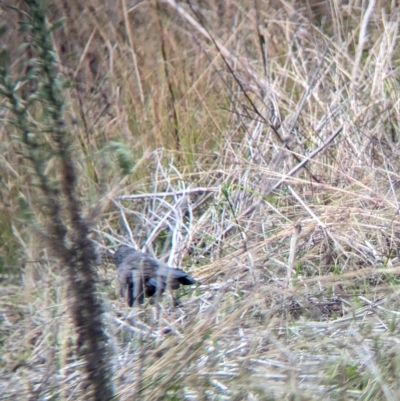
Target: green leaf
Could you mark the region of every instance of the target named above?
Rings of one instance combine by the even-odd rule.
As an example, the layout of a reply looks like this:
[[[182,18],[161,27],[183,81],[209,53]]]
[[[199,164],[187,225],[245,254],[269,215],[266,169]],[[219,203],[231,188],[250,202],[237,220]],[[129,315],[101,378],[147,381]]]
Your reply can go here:
[[[19,31],[22,33],[23,32],[25,32],[32,29],[33,27],[34,26],[30,23],[25,21],[20,21],[19,23],[20,27]]]
[[[116,156],[118,163],[124,175],[128,175],[132,170],[134,166],[134,162],[132,156],[132,152],[130,148],[126,145],[122,143],[116,141],[112,141],[103,149],[106,151],[112,153]]]
[[[18,12],[16,13],[21,13],[29,17],[29,14],[26,12],[16,7],[10,6],[8,6],[6,7],[12,10]]]
[[[66,18],[62,17],[51,24],[51,26],[49,30],[51,32],[53,32],[58,29],[64,24],[65,19]]]
[[[31,68],[20,80],[21,82],[25,82],[37,77],[38,70],[34,68]]]

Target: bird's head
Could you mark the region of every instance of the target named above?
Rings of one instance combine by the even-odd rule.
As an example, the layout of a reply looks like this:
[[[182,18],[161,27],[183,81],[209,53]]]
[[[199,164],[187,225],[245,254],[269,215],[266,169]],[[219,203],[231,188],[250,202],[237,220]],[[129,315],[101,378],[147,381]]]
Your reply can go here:
[[[136,252],[135,249],[125,245],[121,245],[114,254],[114,261],[117,267],[118,268],[123,262],[123,261],[126,257],[128,255],[132,253]]]

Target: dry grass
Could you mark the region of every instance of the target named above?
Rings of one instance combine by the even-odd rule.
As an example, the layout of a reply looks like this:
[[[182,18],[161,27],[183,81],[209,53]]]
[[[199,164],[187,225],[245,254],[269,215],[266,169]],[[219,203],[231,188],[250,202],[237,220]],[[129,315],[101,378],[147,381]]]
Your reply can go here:
[[[99,285],[118,399],[169,400],[399,400],[400,349],[399,330],[400,225],[398,216],[399,176],[399,9],[388,2],[377,2],[371,10],[362,9],[360,0],[347,5],[331,0],[324,8],[311,2],[223,1],[175,5],[175,1],[133,3],[92,1],[85,7],[74,1],[50,4],[49,20],[66,17],[63,27],[52,35],[60,56],[60,71],[66,83],[66,119],[73,135],[82,196],[91,214],[100,215],[92,236],[102,250],[113,250],[120,241],[147,248],[172,265],[184,267],[199,281],[198,287],[181,292],[181,307],[174,309],[167,295],[161,304],[149,303],[142,309],[127,309],[119,298],[112,263],[100,265],[103,280]],[[29,169],[21,160],[7,110],[2,110],[0,166],[2,206],[0,226],[4,273],[21,273],[22,280],[7,277],[0,285],[1,326],[0,391],[3,399],[86,399],[80,378],[80,363],[74,353],[75,334],[68,315],[63,267],[57,266],[29,226],[33,217],[40,222],[42,212],[36,208],[34,183],[29,182]],[[3,8],[1,21],[9,27],[5,41],[13,49],[14,71],[30,56],[18,53],[18,45],[27,38],[16,34],[15,12]]]

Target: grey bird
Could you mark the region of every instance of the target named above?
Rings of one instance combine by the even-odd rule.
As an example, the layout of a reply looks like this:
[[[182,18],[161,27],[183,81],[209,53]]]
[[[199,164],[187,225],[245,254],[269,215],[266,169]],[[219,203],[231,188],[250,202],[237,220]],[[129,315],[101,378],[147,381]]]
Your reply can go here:
[[[117,269],[117,277],[120,287],[120,293],[127,301],[128,306],[132,306],[136,302],[142,304],[144,301],[144,296],[149,297],[154,295],[163,293],[167,288],[174,289],[178,289],[181,285],[191,285],[197,282],[183,270],[169,267],[156,259],[144,253],[124,245],[118,248],[114,255],[114,259]]]

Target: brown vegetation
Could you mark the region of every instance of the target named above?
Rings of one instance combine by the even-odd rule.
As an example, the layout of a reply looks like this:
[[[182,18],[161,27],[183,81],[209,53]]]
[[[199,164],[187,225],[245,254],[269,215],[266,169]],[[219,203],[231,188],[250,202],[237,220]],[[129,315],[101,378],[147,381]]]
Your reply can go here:
[[[50,36],[60,62],[56,65],[64,96],[64,132],[68,130],[81,205],[91,227],[91,237],[104,255],[98,269],[97,295],[102,301],[110,371],[118,399],[169,400],[345,400],[395,400],[399,398],[399,259],[400,229],[398,209],[400,159],[399,150],[399,10],[395,2],[290,1],[189,1],[113,2],[94,0],[85,3],[74,1],[49,1],[48,21],[64,18],[64,24]],[[76,351],[77,335],[67,310],[68,300],[65,266],[58,263],[39,229],[49,216],[27,159],[11,112],[0,98],[0,152],[1,200],[0,239],[2,280],[0,284],[0,393],[4,399],[88,399],[82,376],[82,358]],[[168,264],[185,268],[199,285],[180,289],[180,306],[176,309],[167,293],[160,302],[147,302],[143,308],[127,308],[119,296],[115,268],[105,255],[127,240],[138,248],[144,247]],[[2,6],[0,25],[7,28],[1,39],[9,50],[10,76],[14,79],[29,71],[32,55],[21,45],[29,39],[28,32],[16,33],[23,13]],[[48,140],[42,107],[31,108],[29,119]],[[56,158],[49,157],[43,170],[56,182],[59,178]],[[28,95],[36,92],[35,81],[26,81],[17,90]],[[24,1],[11,4],[26,11]]]

